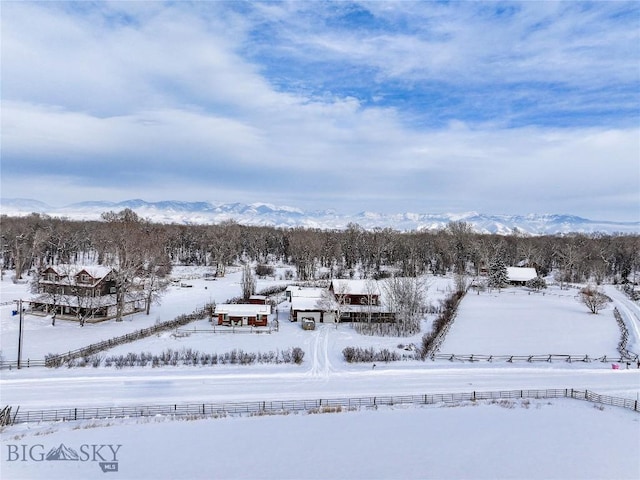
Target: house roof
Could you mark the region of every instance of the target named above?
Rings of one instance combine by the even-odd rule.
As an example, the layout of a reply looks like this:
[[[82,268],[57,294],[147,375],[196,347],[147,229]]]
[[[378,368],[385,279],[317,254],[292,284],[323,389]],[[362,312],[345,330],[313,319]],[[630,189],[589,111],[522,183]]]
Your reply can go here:
[[[292,299],[295,298],[312,298],[317,299],[322,297],[322,293],[327,289],[312,287],[294,287],[290,289]]]
[[[537,273],[535,268],[521,267],[507,267],[507,275],[509,281],[516,281],[525,282],[537,277]]]
[[[87,274],[92,278],[92,282],[87,284],[94,288],[114,270],[110,267],[98,265],[89,266],[70,264],[60,264],[47,267],[43,272],[52,271],[60,278],[56,281],[52,281],[42,278],[38,281],[42,283],[61,285],[76,285],[76,277],[83,272]]]
[[[58,265],[52,265],[46,268],[44,271],[53,270],[59,277],[71,279],[84,272],[89,275],[95,280],[101,280],[111,273],[114,270],[110,267],[106,267],[102,265],[75,265],[62,263]]]
[[[48,267],[48,269],[52,269],[58,276],[75,276],[84,271],[92,277],[96,279],[100,279],[105,277],[112,271],[111,267],[99,265],[90,265],[92,266],[69,264],[61,264]]]
[[[271,315],[271,305],[253,304],[217,304],[215,310],[215,314],[227,314],[237,316],[244,316],[267,315]]]
[[[334,293],[352,295],[380,295],[380,290],[377,281],[369,279],[357,280],[339,279],[335,279],[330,282]]]
[[[291,303],[291,309],[294,311],[322,311],[323,309],[318,306],[318,300],[320,300],[320,297],[293,297]]]

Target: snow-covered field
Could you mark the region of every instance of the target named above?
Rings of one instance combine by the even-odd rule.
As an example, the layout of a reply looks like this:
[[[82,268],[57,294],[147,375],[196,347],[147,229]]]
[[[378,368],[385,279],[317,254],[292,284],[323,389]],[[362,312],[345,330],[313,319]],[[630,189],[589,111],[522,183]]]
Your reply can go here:
[[[635,479],[640,476],[638,432],[640,416],[634,412],[611,408],[599,409],[590,404],[568,400],[485,403],[455,407],[393,408],[337,413],[225,418],[188,421],[171,421],[160,417],[141,421],[101,421],[30,427],[31,431],[15,427],[3,435],[3,479],[73,479],[104,478],[99,464],[87,455],[87,461],[6,461],[7,444],[43,445],[34,449],[35,456],[62,444],[80,453],[82,445],[108,445],[99,452],[106,461],[114,460],[111,447],[117,452],[118,473],[107,473],[105,478],[194,480],[199,479],[495,479]]]
[[[170,422],[166,419],[103,421],[46,425],[16,425],[2,431],[2,478],[88,478],[104,475],[93,462],[9,462],[10,444],[78,447],[83,444],[121,444],[118,473],[107,473],[116,478],[639,478],[640,415],[630,411],[567,400],[496,405],[461,405],[457,408],[396,408],[317,415],[297,415]],[[608,362],[549,363],[463,362],[409,360],[377,365],[345,363],[341,351],[347,346],[384,348],[408,354],[398,346],[419,343],[421,334],[407,339],[360,336],[348,324],[320,325],[316,331],[303,331],[298,324],[287,321],[287,303],[279,309],[280,329],[270,334],[220,334],[205,320],[187,325],[177,335],[167,332],[114,348],[103,355],[190,349],[219,354],[235,349],[262,353],[300,346],[305,352],[303,364],[275,364],[151,367],[33,368],[0,372],[0,404],[20,405],[21,410],[63,407],[332,398],[377,395],[397,395],[521,389],[575,388],[634,399],[640,394],[640,370],[636,368],[613,370]],[[640,308],[612,287],[606,287],[615,304],[595,316],[574,299],[575,292],[550,288],[543,295],[512,288],[498,293],[467,294],[441,350],[447,353],[509,355],[546,354],[615,355],[620,332],[611,311],[617,306],[628,324],[631,348],[639,345]],[[240,294],[240,271],[230,271],[224,279],[204,282],[201,269],[180,268],[173,272],[193,286],[185,289],[173,285],[149,316],[141,314],[116,321],[80,326],[76,323],[25,315],[23,359],[64,352],[173,318],[212,301],[221,302]],[[2,354],[5,360],[16,360],[18,316],[11,316],[12,304],[0,307]],[[7,274],[0,285],[0,302],[28,297],[27,286],[12,284]],[[430,280],[429,301],[435,304],[447,294],[451,278]],[[258,291],[283,280],[258,280]],[[426,331],[434,318],[430,315],[422,324]]]
[[[609,306],[597,315],[590,314],[584,305],[577,300],[578,289],[562,290],[553,286],[544,291],[536,293],[520,288],[511,288],[500,291],[483,292],[478,295],[470,291],[458,308],[458,315],[441,348],[442,352],[456,354],[518,355],[588,355],[592,358],[620,356],[616,350],[620,337],[620,330],[613,315],[613,307]]]

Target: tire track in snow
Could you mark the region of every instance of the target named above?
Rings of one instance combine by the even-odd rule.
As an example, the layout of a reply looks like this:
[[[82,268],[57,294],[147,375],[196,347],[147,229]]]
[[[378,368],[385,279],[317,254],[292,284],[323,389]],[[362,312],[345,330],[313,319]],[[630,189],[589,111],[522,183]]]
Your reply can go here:
[[[330,362],[328,349],[329,343],[329,331],[323,326],[321,326],[313,332],[314,336],[313,342],[311,343],[312,355],[312,365],[309,374],[311,377],[328,379],[331,373],[331,362]]]

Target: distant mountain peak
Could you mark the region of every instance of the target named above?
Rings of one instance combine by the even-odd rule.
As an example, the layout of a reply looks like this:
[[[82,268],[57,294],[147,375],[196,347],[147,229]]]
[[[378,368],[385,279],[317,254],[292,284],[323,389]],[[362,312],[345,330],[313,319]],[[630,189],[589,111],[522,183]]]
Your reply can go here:
[[[133,199],[120,202],[100,201],[89,201],[76,203],[62,207],[53,207],[37,200],[1,198],[0,203],[0,213],[18,216],[38,213],[79,220],[98,220],[103,212],[130,208],[142,217],[158,223],[213,224],[232,219],[243,225],[270,226],[286,228],[301,227],[325,229],[344,229],[350,224],[357,224],[366,229],[387,228],[403,231],[417,230],[424,231],[443,229],[451,222],[463,221],[469,223],[476,232],[487,233],[511,234],[516,232],[533,235],[579,232],[584,233],[602,232],[607,233],[640,233],[640,222],[596,221],[569,214],[526,214],[518,215],[484,214],[474,211],[455,213],[385,213],[365,211],[350,215],[331,210],[304,211],[298,208],[259,202],[249,204],[173,201],[148,202],[141,199]]]

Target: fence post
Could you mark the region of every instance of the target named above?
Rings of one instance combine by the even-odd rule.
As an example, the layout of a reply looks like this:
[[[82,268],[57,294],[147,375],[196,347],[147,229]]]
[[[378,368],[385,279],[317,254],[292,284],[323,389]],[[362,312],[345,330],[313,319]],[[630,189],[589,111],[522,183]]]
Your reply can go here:
[[[77,408],[74,408],[74,420],[77,420]]]

